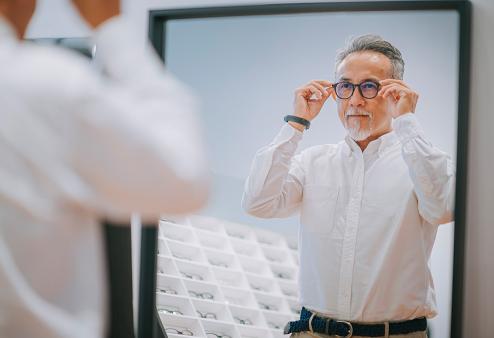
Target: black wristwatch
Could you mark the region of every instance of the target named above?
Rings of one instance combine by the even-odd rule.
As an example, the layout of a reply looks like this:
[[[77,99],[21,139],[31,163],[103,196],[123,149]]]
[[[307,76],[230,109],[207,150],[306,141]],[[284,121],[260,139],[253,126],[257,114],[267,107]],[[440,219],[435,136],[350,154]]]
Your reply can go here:
[[[310,121],[306,119],[297,116],[291,115],[287,115],[284,117],[284,121],[287,122],[292,121],[300,124],[304,126],[306,130],[309,129],[310,125]]]

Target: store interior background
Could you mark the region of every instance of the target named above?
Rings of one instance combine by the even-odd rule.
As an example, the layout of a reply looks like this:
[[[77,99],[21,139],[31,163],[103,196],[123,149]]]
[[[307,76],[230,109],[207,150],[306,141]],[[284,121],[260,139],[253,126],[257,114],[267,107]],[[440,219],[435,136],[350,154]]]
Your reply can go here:
[[[494,301],[491,288],[494,283],[494,270],[489,266],[494,250],[491,243],[494,238],[494,225],[489,211],[494,203],[494,181],[491,177],[490,170],[494,165],[490,140],[494,119],[488,93],[492,91],[490,84],[493,77],[493,66],[489,56],[494,54],[494,46],[486,42],[491,40],[489,33],[493,29],[494,5],[490,0],[473,0],[473,5],[471,101],[470,106],[470,124],[468,176],[466,250],[465,265],[464,314],[463,337],[491,337],[494,332],[494,322],[490,318],[494,310]],[[77,16],[67,0],[38,0],[38,6],[35,18],[30,26],[27,34],[29,38],[54,37],[79,37],[89,35],[89,30]],[[247,2],[216,0],[174,0],[170,1],[148,0],[123,0],[123,11],[130,19],[136,30],[142,38],[142,44],[146,41],[148,27],[147,22],[148,10],[169,8],[250,4],[260,4],[266,2],[253,0]],[[138,233],[133,239],[138,243]],[[435,248],[435,254],[441,252]],[[434,264],[435,256],[430,263]],[[270,1],[274,3],[281,1]]]

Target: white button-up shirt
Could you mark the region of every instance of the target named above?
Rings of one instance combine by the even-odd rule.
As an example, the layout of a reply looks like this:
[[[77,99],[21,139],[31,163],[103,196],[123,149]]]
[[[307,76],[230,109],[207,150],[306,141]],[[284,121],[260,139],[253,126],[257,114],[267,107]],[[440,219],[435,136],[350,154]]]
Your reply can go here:
[[[131,211],[140,212],[145,221],[156,221],[161,213],[178,213],[195,210],[203,204],[207,195],[208,175],[196,118],[196,104],[185,89],[166,72],[156,56],[141,48],[135,34],[121,18],[109,20],[96,31],[97,58],[106,76],[101,77],[85,58],[65,50],[19,42],[8,24],[0,19],[0,337],[10,338],[45,337],[70,337],[93,338],[103,336],[106,313],[106,283],[100,219],[108,218],[116,222],[129,222]]]
[[[299,243],[300,257],[299,285],[301,305],[337,319],[368,322],[411,319],[422,316],[433,317],[436,313],[435,291],[428,263],[438,225],[453,220],[455,172],[450,158],[427,142],[414,114],[408,113],[394,120],[394,130],[371,142],[364,151],[349,137],[337,144],[315,146],[294,155],[303,134],[288,125],[284,126],[273,142],[256,154],[245,188],[243,207],[252,215],[265,218],[285,217],[300,211]]]

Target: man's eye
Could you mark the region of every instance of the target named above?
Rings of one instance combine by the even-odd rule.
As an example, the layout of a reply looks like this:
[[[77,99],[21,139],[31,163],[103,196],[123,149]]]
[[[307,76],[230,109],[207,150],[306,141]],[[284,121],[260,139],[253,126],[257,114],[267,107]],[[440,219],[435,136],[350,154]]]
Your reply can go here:
[[[377,87],[376,84],[375,84],[371,82],[367,82],[362,84],[363,89],[372,89]]]

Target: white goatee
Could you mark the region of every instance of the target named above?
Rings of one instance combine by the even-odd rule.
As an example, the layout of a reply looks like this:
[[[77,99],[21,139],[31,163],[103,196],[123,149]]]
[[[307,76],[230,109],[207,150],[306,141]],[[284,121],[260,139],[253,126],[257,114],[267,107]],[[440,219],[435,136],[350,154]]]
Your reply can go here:
[[[351,138],[356,141],[362,141],[366,139],[371,135],[372,127],[373,117],[372,113],[366,111],[362,111],[355,109],[349,109],[345,114],[345,121],[344,126],[347,130]],[[357,115],[361,115],[368,116],[370,120],[368,128],[361,128],[361,123],[360,119],[355,118],[349,119],[349,116],[354,116]]]

